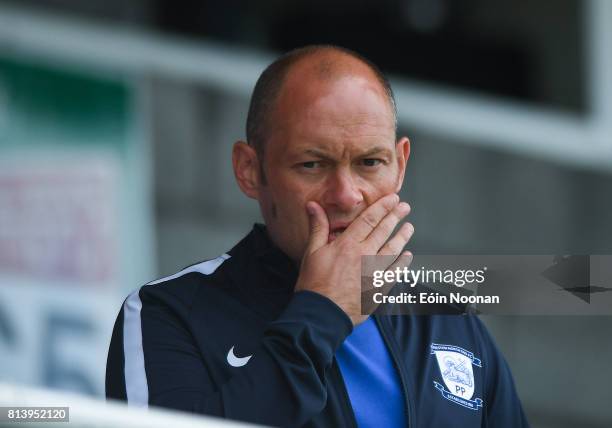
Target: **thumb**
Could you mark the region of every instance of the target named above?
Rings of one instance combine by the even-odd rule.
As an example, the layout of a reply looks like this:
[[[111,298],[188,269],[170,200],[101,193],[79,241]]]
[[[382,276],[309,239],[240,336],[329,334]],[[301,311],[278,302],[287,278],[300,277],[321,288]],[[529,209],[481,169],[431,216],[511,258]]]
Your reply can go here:
[[[329,224],[327,216],[322,207],[318,203],[311,201],[306,204],[306,209],[309,216],[309,221],[310,231],[307,250],[308,253],[312,253],[328,243],[329,235]]]

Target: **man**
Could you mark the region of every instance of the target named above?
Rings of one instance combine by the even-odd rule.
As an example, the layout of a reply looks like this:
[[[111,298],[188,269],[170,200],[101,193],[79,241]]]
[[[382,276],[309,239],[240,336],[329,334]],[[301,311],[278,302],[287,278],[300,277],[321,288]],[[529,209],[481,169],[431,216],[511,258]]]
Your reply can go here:
[[[482,324],[474,316],[368,316],[361,313],[360,263],[362,255],[400,256],[414,229],[408,222],[394,230],[411,208],[398,199],[411,146],[407,138],[396,139],[396,113],[391,87],[377,68],[354,52],[332,46],[312,46],[290,52],[271,64],[261,75],[255,87],[247,121],[247,142],[237,142],[233,149],[233,167],[239,187],[249,197],[258,200],[264,221],[228,253],[140,287],[126,299],[115,325],[107,365],[107,397],[127,400],[131,406],[161,406],[275,426],[402,426],[421,427],[520,426],[527,425],[508,368]],[[448,378],[459,390],[449,392],[442,387],[443,370],[453,369]]]

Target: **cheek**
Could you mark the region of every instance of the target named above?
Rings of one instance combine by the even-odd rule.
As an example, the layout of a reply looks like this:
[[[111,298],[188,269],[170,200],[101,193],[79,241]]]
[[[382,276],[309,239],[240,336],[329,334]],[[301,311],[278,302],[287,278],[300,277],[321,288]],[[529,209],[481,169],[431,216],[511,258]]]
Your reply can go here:
[[[308,226],[308,218],[305,207],[307,202],[311,200],[318,200],[310,190],[294,183],[289,183],[285,182],[280,186],[275,186],[268,194],[268,204],[271,218],[279,223],[286,232],[293,230],[295,231],[290,234],[295,235],[296,228],[300,230]]]
[[[368,206],[384,196],[395,192],[397,181],[396,170],[394,175],[388,174],[371,179],[363,180],[363,192],[365,201]]]
[[[273,194],[277,205],[283,205],[284,209],[292,213],[305,211],[305,206],[308,201],[319,201],[320,193],[319,189],[320,185],[315,185],[306,180],[302,180],[290,174],[286,174],[282,176],[279,174],[276,178]]]

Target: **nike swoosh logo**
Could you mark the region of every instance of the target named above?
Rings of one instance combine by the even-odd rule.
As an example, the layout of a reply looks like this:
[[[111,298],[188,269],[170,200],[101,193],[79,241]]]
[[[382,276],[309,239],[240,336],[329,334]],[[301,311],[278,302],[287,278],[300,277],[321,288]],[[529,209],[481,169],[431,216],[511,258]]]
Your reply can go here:
[[[227,355],[227,361],[230,366],[235,367],[241,367],[247,364],[250,359],[251,359],[252,355],[251,355],[244,357],[237,357],[234,353],[234,346],[232,346]]]

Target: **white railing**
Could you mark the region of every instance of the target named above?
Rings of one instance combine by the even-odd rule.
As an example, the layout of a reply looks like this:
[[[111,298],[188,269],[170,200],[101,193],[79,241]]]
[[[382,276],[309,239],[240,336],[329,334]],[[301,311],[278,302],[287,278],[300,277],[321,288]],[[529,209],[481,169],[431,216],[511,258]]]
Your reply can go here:
[[[0,383],[0,407],[69,407],[69,423],[53,422],[52,426],[64,426],[84,428],[196,428],[222,428],[255,427],[245,423],[233,422],[205,416],[193,416],[185,413],[154,408],[146,410],[130,407],[120,402],[106,402],[100,399],[94,399],[78,395],[14,384]],[[0,428],[7,427],[24,426],[24,422],[3,422],[0,417]],[[26,426],[50,426],[47,422],[31,423],[27,422]]]
[[[565,113],[491,97],[486,97],[399,78],[390,79],[396,92],[400,124],[453,141],[498,149],[540,158],[572,166],[612,172],[612,120],[608,117],[612,110],[612,27],[608,24],[612,18],[612,3],[607,0],[590,0],[585,2],[585,43],[589,113],[583,116]],[[114,73],[133,77],[152,74],[198,84],[211,85],[231,94],[249,96],[258,75],[273,57],[270,53],[225,46],[209,42],[175,38],[111,23],[102,24],[55,14],[2,5],[0,9],[0,52],[5,55],[23,56],[61,64],[95,73]]]

